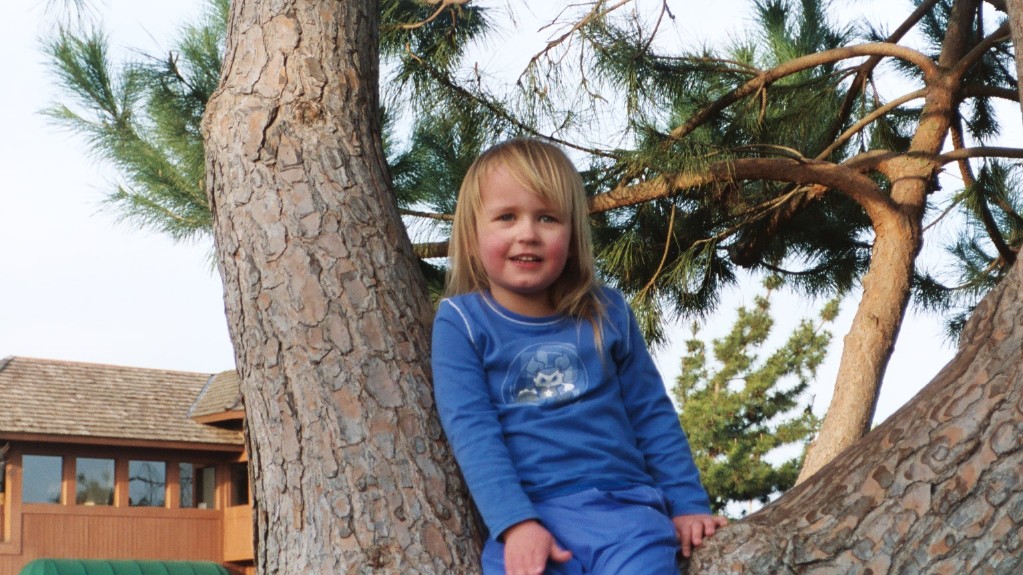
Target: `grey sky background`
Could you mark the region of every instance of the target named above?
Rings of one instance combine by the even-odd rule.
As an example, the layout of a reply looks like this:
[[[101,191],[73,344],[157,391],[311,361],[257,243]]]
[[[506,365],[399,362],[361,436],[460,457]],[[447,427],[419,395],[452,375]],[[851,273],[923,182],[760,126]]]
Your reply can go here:
[[[19,0],[9,7],[0,23],[0,75],[3,79],[0,151],[0,245],[4,246],[0,279],[0,357],[11,355],[189,371],[212,372],[233,368],[234,361],[223,308],[220,278],[209,259],[212,243],[177,244],[155,233],[140,231],[101,208],[101,202],[113,184],[113,173],[87,154],[85,142],[50,123],[39,111],[59,100],[41,48],[40,38],[54,23],[44,12],[45,0]],[[114,47],[113,60],[118,61],[134,46],[155,54],[168,52],[179,29],[201,12],[202,0],[170,2],[107,0],[96,5]],[[877,420],[883,419],[916,393],[952,357],[952,349],[941,339],[939,319],[910,313],[882,390]],[[715,42],[741,29],[749,15],[747,0],[718,0],[712,3],[686,0],[673,3],[680,24],[680,42]],[[855,309],[855,301],[848,300],[834,329],[833,348],[814,388],[815,412],[823,412],[830,399],[842,341]],[[720,335],[733,321],[737,304],[749,304],[761,291],[755,283],[727,293],[719,312],[710,318],[704,336]],[[780,339],[800,317],[814,316],[820,304],[783,296],[774,303]],[[851,0],[842,14],[908,14],[909,0]],[[687,322],[674,333],[673,344],[656,355],[669,388],[678,372],[679,353],[689,332]],[[527,3],[511,1],[509,7],[519,9]]]

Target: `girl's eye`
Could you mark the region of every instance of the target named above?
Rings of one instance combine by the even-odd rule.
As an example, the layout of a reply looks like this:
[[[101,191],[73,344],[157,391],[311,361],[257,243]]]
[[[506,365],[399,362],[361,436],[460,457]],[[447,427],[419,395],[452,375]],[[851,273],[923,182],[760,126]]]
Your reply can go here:
[[[557,223],[558,221],[559,220],[555,217],[550,215],[543,215],[538,219],[543,223]]]
[[[511,214],[500,214],[497,219],[500,221],[505,222],[509,222],[514,220],[514,216]]]

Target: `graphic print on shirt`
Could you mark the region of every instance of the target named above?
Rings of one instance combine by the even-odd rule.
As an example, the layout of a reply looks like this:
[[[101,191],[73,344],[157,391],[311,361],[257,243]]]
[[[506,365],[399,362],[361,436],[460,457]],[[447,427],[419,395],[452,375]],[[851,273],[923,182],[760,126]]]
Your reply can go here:
[[[522,350],[509,367],[508,376],[502,387],[505,404],[548,405],[564,403],[578,397],[587,387],[588,383],[585,369],[574,346],[561,343],[541,343],[528,346]]]

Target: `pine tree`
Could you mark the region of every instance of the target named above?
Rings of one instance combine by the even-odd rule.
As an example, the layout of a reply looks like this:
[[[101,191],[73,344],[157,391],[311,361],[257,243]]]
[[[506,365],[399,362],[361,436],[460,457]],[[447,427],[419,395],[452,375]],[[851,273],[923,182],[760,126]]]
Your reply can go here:
[[[1002,144],[992,100],[1017,96],[1006,26],[992,20],[984,5],[962,0],[922,0],[894,31],[836,23],[826,0],[752,0],[755,26],[730,46],[693,49],[664,39],[674,15],[667,3],[649,3],[655,18],[639,2],[581,3],[558,13],[565,34],[552,38],[514,80],[490,72],[475,48],[501,32],[487,3],[386,0],[379,3],[382,141],[404,223],[437,224],[429,240],[443,240],[463,166],[480,148],[509,136],[526,134],[554,141],[572,152],[585,173],[592,208],[597,261],[603,281],[628,294],[651,342],[664,342],[666,320],[706,315],[717,305],[722,287],[735,284],[741,268],[758,278],[774,272],[786,276],[786,286],[808,297],[835,297],[858,285],[864,289],[843,349],[831,407],[807,459],[808,475],[870,429],[884,371],[910,303],[965,314],[1009,269],[1021,244],[1018,177],[995,161],[1021,157],[1023,151]],[[113,198],[122,214],[184,238],[209,227],[195,169],[196,146],[182,157],[145,118],[145,106],[129,97],[151,84],[129,66],[121,73],[107,65],[96,41],[79,72],[62,80],[85,110],[62,118],[92,139],[96,153],[110,157],[125,180]],[[963,271],[953,282],[931,276],[918,260],[925,235],[934,237],[932,214],[962,214],[970,227],[950,252]],[[947,203],[937,176],[955,164],[966,187]],[[901,74],[910,86],[894,97],[876,81],[883,71]],[[444,242],[425,241],[416,249],[421,258],[444,256]],[[437,292],[441,270],[422,263]],[[155,177],[151,195],[136,174]],[[120,164],[131,142],[139,146],[127,163]],[[953,332],[962,325],[961,316],[950,320]],[[388,126],[402,126],[405,134],[388,133]],[[167,196],[177,182],[184,194]]]
[[[51,107],[45,112],[62,126],[85,137],[93,154],[116,168],[117,178],[106,200],[116,214],[140,227],[154,229],[181,241],[209,237],[213,222],[205,191],[205,158],[200,126],[206,104],[218,84],[230,1],[211,0],[201,21],[185,27],[175,48],[164,57],[152,56],[117,65],[110,61],[109,40],[99,28],[81,33],[65,27],[45,45],[55,74],[69,101]]]
[[[786,342],[763,361],[759,361],[759,352],[768,340],[774,326],[770,302],[772,292],[781,283],[775,276],[765,282],[767,293],[756,297],[752,308],[740,307],[737,311],[737,319],[728,334],[712,341],[710,348],[716,368],[710,365],[707,344],[697,338],[698,331],[694,325],[693,337],[686,342],[686,351],[681,361],[682,371],[673,390],[681,409],[680,419],[687,433],[704,484],[715,512],[735,512],[725,508],[731,503],[765,503],[794,484],[801,465],[803,451],[776,464],[777,454],[807,444],[817,429],[818,421],[803,396],[826,355],[832,335],[822,326],[833,321],[838,312],[838,301],[833,301],[824,307],[819,326],[804,318],[795,328]]]

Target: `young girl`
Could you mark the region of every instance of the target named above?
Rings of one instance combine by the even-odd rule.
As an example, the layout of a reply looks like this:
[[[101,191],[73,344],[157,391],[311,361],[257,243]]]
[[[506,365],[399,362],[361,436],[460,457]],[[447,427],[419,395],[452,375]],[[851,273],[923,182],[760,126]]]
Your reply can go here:
[[[676,413],[642,340],[633,314],[620,293],[596,284],[586,202],[581,176],[559,148],[533,139],[514,139],[488,149],[471,165],[460,190],[450,245],[448,296],[439,306],[433,329],[433,362],[435,395],[442,423],[476,504],[490,532],[482,557],[484,575],[557,574],[651,575],[676,574],[678,550],[685,556],[726,521],[712,514]]]

